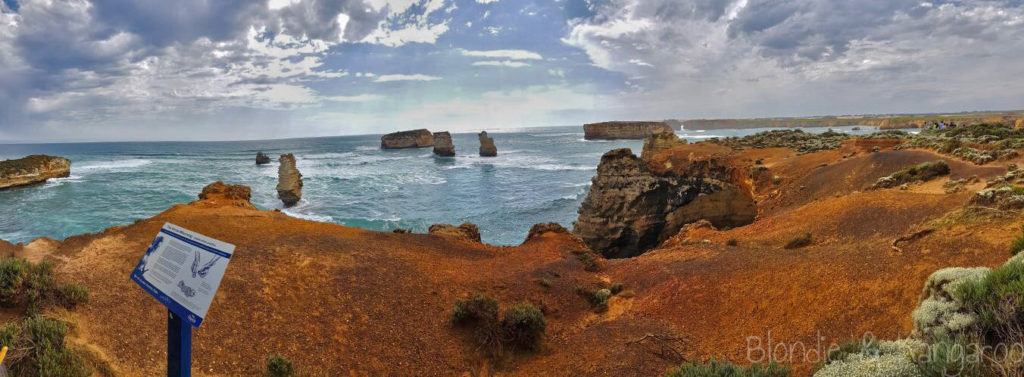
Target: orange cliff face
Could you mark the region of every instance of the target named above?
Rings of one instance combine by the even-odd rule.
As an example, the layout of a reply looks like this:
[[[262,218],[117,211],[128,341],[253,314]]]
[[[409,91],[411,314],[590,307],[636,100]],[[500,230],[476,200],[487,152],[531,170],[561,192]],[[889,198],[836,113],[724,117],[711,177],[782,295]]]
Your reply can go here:
[[[1021,227],[1017,217],[964,216],[965,204],[985,180],[1004,173],[1001,167],[980,167],[950,160],[951,176],[903,189],[861,191],[879,178],[910,164],[945,158],[931,152],[882,149],[875,154],[849,141],[839,149],[799,155],[786,148],[731,150],[708,144],[676,146],[651,158],[677,172],[701,170],[696,151],[726,159],[757,204],[758,215],[752,224],[726,229],[690,227],[659,247],[631,259],[597,260],[597,268],[587,268],[580,256],[588,247],[558,225],[538,225],[521,246],[499,247],[441,235],[383,233],[297,219],[278,212],[255,209],[246,199],[248,191],[238,186],[210,185],[199,201],[175,206],[154,217],[129,225],[49,243],[40,256],[56,261],[59,278],[83,283],[91,291],[91,301],[68,315],[75,324],[72,340],[95,350],[119,375],[148,376],[162,373],[166,310],[127,278],[131,270],[160,227],[167,221],[238,246],[203,326],[194,333],[196,375],[259,375],[269,354],[282,353],[294,362],[299,372],[311,375],[398,374],[413,370],[422,375],[489,375],[496,371],[506,375],[658,375],[679,361],[723,358],[743,365],[762,348],[778,344],[843,343],[870,332],[886,340],[904,336],[912,329],[910,316],[929,273],[948,266],[997,266],[1007,258],[1005,246]],[[503,307],[528,300],[545,311],[547,327],[540,352],[510,356],[493,365],[467,334],[448,323],[455,300],[477,292],[497,298]],[[624,284],[624,292],[610,298],[607,312],[597,314],[575,288],[593,289],[613,283]],[[977,175],[983,181],[954,194],[943,193],[943,181]],[[781,360],[793,364],[798,375],[810,375],[818,361],[802,358]],[[807,233],[813,237],[809,247],[782,249],[789,238]],[[927,236],[892,247],[897,238],[927,228],[936,229]],[[762,167],[779,180],[749,178]],[[29,247],[3,246],[19,253]]]

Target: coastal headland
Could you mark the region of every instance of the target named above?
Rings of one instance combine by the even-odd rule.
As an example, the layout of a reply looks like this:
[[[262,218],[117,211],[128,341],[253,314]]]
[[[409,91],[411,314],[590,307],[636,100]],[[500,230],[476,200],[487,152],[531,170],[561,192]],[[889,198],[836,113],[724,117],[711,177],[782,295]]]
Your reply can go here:
[[[376,375],[415,370],[420,375],[658,375],[683,361],[716,359],[749,365],[751,338],[767,343],[815,345],[857,341],[867,332],[885,340],[906,337],[914,328],[912,316],[928,276],[949,266],[1000,266],[1008,257],[1006,247],[1024,223],[1014,208],[1015,201],[994,188],[1016,184],[1021,156],[1006,153],[978,163],[941,148],[949,138],[981,154],[995,149],[979,131],[915,136],[893,131],[865,137],[818,136],[792,131],[691,144],[676,143],[640,159],[630,150],[609,151],[595,181],[634,173],[664,189],[680,182],[706,182],[704,195],[724,200],[668,201],[671,211],[615,210],[666,192],[596,184],[579,216],[614,220],[618,238],[660,226],[644,244],[602,244],[587,241],[592,234],[539,223],[519,246],[500,247],[479,243],[473,224],[438,226],[436,234],[384,233],[298,219],[250,204],[248,188],[219,184],[208,187],[197,201],[174,206],[155,217],[64,240],[40,239],[19,246],[0,242],[0,253],[31,260],[53,260],[58,279],[81,282],[91,293],[90,302],[60,315],[73,325],[67,342],[116,375],[147,376],[162,374],[166,310],[126,278],[158,229],[167,221],[238,246],[204,325],[197,331],[195,368],[203,375],[259,375],[269,354],[283,354],[308,375]],[[538,349],[532,352],[505,352],[497,359],[465,329],[451,324],[456,301],[479,294],[494,298],[503,310],[521,301],[540,309],[547,323]],[[752,209],[751,220],[678,222],[695,207],[725,215]],[[934,176],[895,174],[911,166],[943,160],[949,169]],[[821,360],[785,359],[799,377],[813,374]],[[892,188],[876,188],[880,179],[900,179]],[[744,205],[720,205],[735,199]]]

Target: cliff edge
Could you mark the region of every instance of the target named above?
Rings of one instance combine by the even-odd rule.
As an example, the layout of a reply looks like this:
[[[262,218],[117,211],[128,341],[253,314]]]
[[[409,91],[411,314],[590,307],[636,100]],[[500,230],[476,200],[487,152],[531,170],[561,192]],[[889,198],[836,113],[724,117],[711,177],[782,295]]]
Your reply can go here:
[[[614,121],[607,122],[588,124],[583,125],[586,140],[604,140],[627,139],[642,139],[655,134],[664,132],[673,133],[672,127],[667,122],[639,121]]]

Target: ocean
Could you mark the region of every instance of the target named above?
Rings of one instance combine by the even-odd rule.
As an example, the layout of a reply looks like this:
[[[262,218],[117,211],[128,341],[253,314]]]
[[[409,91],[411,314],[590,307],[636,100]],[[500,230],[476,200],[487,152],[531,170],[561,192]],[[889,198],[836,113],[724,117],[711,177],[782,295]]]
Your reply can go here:
[[[12,243],[27,242],[39,237],[61,239],[151,217],[176,204],[193,201],[204,186],[215,181],[251,186],[253,204],[262,209],[277,209],[298,218],[382,231],[405,228],[424,233],[431,224],[471,222],[478,225],[484,242],[497,245],[515,245],[522,242],[533,223],[558,222],[570,229],[603,153],[616,148],[631,148],[639,156],[642,140],[584,141],[581,127],[530,128],[507,131],[489,131],[498,149],[499,157],[479,158],[477,133],[452,134],[457,156],[450,158],[434,157],[431,148],[394,150],[380,150],[380,135],[253,141],[211,142],[127,142],[0,145],[0,159],[18,158],[31,154],[51,154],[72,160],[71,176],[24,188],[0,190],[0,238]],[[286,209],[276,197],[277,155],[293,152],[304,180],[301,202]],[[676,134],[692,142],[717,137],[750,135],[766,129],[683,131]],[[256,166],[253,158],[260,150],[272,157],[272,164]],[[874,126],[853,132],[852,127],[835,127],[837,131],[858,134],[874,132]],[[824,127],[804,131],[825,132]]]

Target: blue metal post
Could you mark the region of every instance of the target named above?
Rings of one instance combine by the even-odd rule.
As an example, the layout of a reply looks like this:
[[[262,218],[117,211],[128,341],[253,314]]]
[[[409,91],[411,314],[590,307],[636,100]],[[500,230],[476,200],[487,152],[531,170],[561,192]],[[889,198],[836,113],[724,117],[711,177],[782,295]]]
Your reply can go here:
[[[167,377],[191,377],[191,324],[186,322],[180,317],[168,310],[168,324]]]

